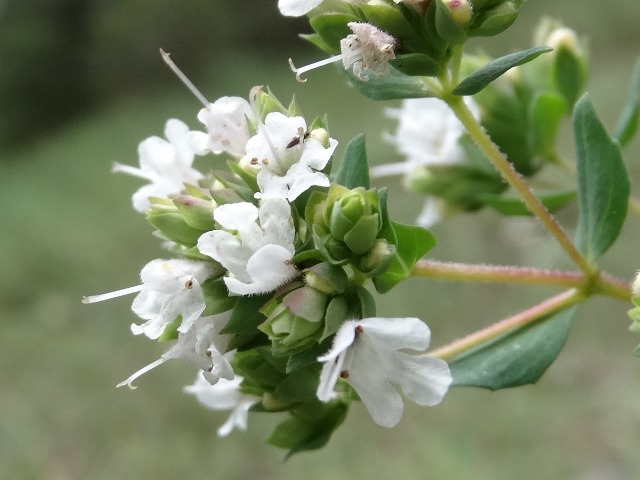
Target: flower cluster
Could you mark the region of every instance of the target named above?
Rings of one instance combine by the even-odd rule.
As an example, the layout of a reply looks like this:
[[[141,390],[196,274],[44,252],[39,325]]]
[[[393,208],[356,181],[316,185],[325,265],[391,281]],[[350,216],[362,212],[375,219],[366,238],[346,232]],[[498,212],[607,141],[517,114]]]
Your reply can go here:
[[[323,120],[306,121],[294,103],[285,108],[270,92],[255,88],[249,100],[226,96],[204,107],[197,116],[207,131],[191,131],[179,120],[168,120],[165,140],[155,136],[140,143],[138,168],[117,164],[113,170],[142,177],[149,182],[133,195],[133,207],[143,213],[165,241],[172,258],[153,260],[141,270],[141,285],[84,299],[88,303],[137,292],[131,310],[144,321],[131,326],[132,333],[170,344],[160,358],[139,370],[119,385],[130,385],[142,375],[173,358],[188,361],[200,371],[194,384],[185,388],[209,408],[232,410],[230,419],[218,432],[226,436],[234,427],[245,429],[249,410],[289,412],[290,418],[278,426],[270,442],[294,452],[322,445],[343,419],[350,401],[360,397],[376,423],[390,428],[401,419],[402,401],[396,386],[419,405],[439,404],[452,379],[446,362],[423,354],[430,342],[430,329],[418,318],[377,318],[374,299],[364,285],[370,280],[379,291],[387,290],[408,275],[408,267],[434,244],[428,231],[395,224],[388,219],[385,190],[369,189],[363,143],[351,145],[333,179],[328,175],[338,142],[331,137]],[[193,167],[196,155],[211,158],[205,174]]]
[[[445,71],[452,54],[454,46],[463,44],[470,37],[496,35],[510,26],[517,18],[522,0],[477,0],[473,2],[464,0],[279,0],[278,5],[281,13],[286,16],[299,16],[308,15],[315,33],[304,37],[325,52],[335,56],[298,69],[292,66],[299,79],[301,74],[319,66],[341,61],[346,71],[352,70],[352,75],[355,80],[367,82],[371,76],[383,77],[393,72],[409,76],[437,76]]]

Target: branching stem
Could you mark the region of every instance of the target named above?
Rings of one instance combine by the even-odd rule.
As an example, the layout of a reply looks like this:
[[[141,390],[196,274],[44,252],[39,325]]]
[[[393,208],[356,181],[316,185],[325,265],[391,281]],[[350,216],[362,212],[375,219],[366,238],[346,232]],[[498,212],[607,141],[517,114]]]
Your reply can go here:
[[[601,294],[629,302],[631,297],[630,287],[628,282],[601,272],[590,287],[592,281],[580,272],[567,272],[529,267],[470,264],[437,261],[424,259],[419,261],[414,267],[412,275],[417,277],[444,280],[539,285],[558,286],[572,288],[590,288],[593,294]]]
[[[595,278],[598,272],[597,268],[588,261],[576,247],[572,241],[520,175],[493,142],[482,127],[473,116],[461,97],[457,96],[450,96],[442,99],[448,103],[450,107],[464,126],[471,138],[508,183],[518,194],[529,209],[540,221],[584,274],[589,278]]]

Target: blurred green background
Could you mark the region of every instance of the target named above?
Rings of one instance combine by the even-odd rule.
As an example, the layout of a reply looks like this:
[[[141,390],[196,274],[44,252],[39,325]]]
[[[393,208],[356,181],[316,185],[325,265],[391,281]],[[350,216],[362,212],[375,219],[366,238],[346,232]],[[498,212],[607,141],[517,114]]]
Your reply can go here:
[[[246,96],[253,85],[269,85],[284,102],[295,92],[307,117],[328,113],[333,136],[344,145],[355,133],[366,132],[371,162],[395,161],[394,151],[380,137],[395,126],[382,113],[395,103],[372,103],[358,96],[332,68],[310,73],[307,84],[297,84],[286,63],[289,56],[300,64],[323,56],[295,36],[309,30],[304,21],[279,17],[275,0],[241,4],[232,0],[111,0],[0,0],[0,401],[0,478],[23,479],[349,479],[354,478],[497,479],[637,479],[640,423],[640,360],[630,354],[639,339],[627,332],[626,304],[599,298],[582,307],[566,349],[537,386],[493,393],[454,388],[440,406],[428,410],[408,404],[401,424],[390,431],[374,425],[363,408],[356,404],[326,449],[283,460],[283,453],[263,442],[279,419],[262,413],[250,416],[250,431],[217,440],[214,432],[227,415],[206,410],[180,389],[194,379],[193,368],[175,361],[144,377],[135,392],[113,386],[163,353],[161,346],[129,334],[131,297],[90,306],[80,304],[82,296],[137,284],[140,267],[163,254],[144,219],[130,208],[130,195],[141,185],[136,179],[109,174],[111,162],[137,163],[136,145],[147,136],[161,134],[167,118],[178,117],[197,128],[198,103],[161,63],[157,48],[164,47],[211,101],[224,95]],[[498,55],[529,46],[531,33],[543,13],[557,17],[591,40],[591,99],[611,128],[622,105],[633,63],[640,52],[640,2],[629,0],[563,2],[539,0],[526,4],[516,25],[499,39],[476,41],[470,47]],[[379,314],[401,316],[416,315],[430,322],[436,346],[526,307],[557,290],[410,280],[379,301]],[[435,229],[440,243],[430,256],[442,260],[572,267],[531,219],[504,221],[488,211],[474,216],[459,216]],[[629,279],[640,265],[636,253],[640,219],[631,217],[614,249],[602,260],[605,269]],[[412,221],[423,202],[403,193],[397,180],[391,183],[391,212],[402,221]],[[626,151],[632,175],[639,176],[637,139]],[[575,210],[562,212],[561,219],[571,229]]]

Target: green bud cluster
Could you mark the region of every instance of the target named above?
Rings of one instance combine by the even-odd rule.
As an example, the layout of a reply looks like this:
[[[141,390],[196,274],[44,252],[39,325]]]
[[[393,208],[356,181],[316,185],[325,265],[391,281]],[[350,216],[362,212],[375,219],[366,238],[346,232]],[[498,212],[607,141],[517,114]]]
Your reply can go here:
[[[394,37],[397,43],[394,49],[395,59],[389,63],[396,69],[406,75],[415,76],[437,76],[446,67],[453,46],[464,43],[468,38],[482,36],[493,36],[507,29],[517,18],[523,0],[474,0],[428,0],[396,3],[391,0],[382,0],[375,2],[352,4],[345,2],[337,2],[325,7],[315,10],[309,21],[315,33],[304,37],[331,55],[340,51],[340,40],[352,33],[347,24],[351,22],[368,23]]]
[[[314,192],[310,198],[305,212],[306,222],[311,225],[314,245],[319,250],[326,261],[335,265],[348,265],[369,276],[374,276],[385,270],[395,252],[395,248],[380,236],[383,224],[382,212],[380,208],[380,199],[376,190],[366,190],[362,187],[350,189],[334,183],[327,192]]]

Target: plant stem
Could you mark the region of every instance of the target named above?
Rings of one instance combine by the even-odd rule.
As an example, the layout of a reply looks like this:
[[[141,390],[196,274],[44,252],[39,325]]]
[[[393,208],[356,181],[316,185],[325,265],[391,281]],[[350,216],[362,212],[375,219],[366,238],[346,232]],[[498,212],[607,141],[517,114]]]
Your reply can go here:
[[[449,360],[461,354],[491,340],[495,339],[511,331],[536,322],[552,314],[559,312],[584,300],[586,296],[582,291],[575,289],[571,289],[560,294],[550,298],[530,308],[515,315],[502,320],[484,329],[480,330],[460,339],[454,341],[429,353],[429,355],[445,360]]]
[[[450,107],[464,126],[471,138],[508,183],[520,196],[531,212],[536,216],[585,275],[590,278],[594,278],[597,274],[597,268],[588,262],[586,258],[581,254],[568,236],[550,213],[494,143],[473,116],[461,97],[456,96],[443,97]]]
[[[443,280],[523,284],[558,286],[580,288],[588,287],[590,279],[580,272],[566,272],[528,267],[485,265],[444,262],[423,259],[417,262],[411,276]],[[602,272],[597,278],[592,292],[630,302],[631,293],[629,283]]]

